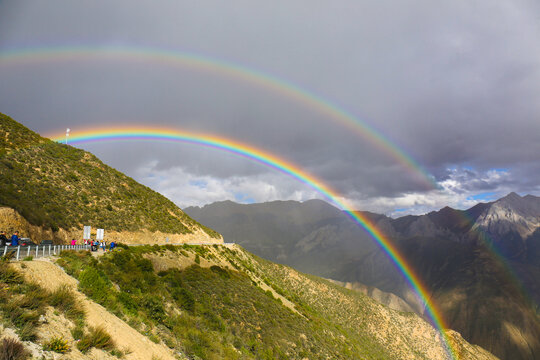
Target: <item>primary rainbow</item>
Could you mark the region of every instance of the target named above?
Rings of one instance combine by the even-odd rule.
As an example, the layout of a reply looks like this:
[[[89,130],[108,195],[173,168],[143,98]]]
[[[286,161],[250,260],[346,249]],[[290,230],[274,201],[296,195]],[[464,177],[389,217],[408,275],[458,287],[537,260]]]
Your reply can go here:
[[[182,131],[164,128],[132,127],[88,129],[72,133],[68,139],[71,144],[105,141],[132,140],[152,140],[178,142],[194,144],[229,152],[254,161],[279,171],[298,180],[312,188],[327,199],[342,208],[350,218],[363,227],[390,258],[425,305],[427,313],[435,326],[440,333],[449,358],[456,359],[454,352],[445,331],[446,327],[438,310],[430,299],[428,290],[413,269],[390,241],[368,218],[352,209],[338,192],[326,185],[318,179],[304,171],[301,167],[255,147],[241,142],[214,135]],[[66,141],[63,133],[50,136],[53,140],[60,142]]]
[[[246,82],[271,91],[293,100],[343,125],[373,144],[380,150],[393,158],[418,179],[428,188],[433,189],[438,187],[433,177],[416,161],[404,151],[395,145],[373,128],[347,111],[326,99],[291,82],[247,67],[222,60],[191,53],[139,46],[66,46],[36,47],[7,50],[0,54],[0,65],[9,66],[30,65],[51,62],[65,62],[125,61],[146,63],[170,66],[191,68],[199,71],[208,72]]]

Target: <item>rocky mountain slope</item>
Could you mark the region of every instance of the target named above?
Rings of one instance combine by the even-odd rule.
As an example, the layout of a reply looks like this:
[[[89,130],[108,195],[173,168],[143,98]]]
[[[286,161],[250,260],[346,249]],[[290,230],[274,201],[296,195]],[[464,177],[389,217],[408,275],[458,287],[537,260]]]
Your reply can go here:
[[[41,240],[45,238],[61,241],[81,237],[83,225],[106,229],[110,241],[114,239],[126,242],[164,242],[167,237],[173,242],[190,241],[223,241],[218,233],[197,223],[170,201],[161,195],[106,165],[90,153],[66,145],[53,142],[38,135],[5,115],[0,114],[0,195],[0,216],[4,217],[2,230],[13,231],[21,225],[16,213],[20,215],[32,226],[24,226],[30,232],[22,234]]]
[[[468,340],[484,347],[504,359],[540,359],[540,322],[538,307],[540,300],[540,198],[529,195],[522,197],[513,193],[492,203],[479,204],[468,210],[460,211],[448,207],[422,216],[409,216],[393,219],[377,214],[363,213],[387,234],[427,283],[435,300],[441,307],[448,323]],[[189,214],[221,232],[227,241],[235,241],[260,256],[292,266],[306,272],[348,283],[350,287],[372,286],[399,296],[421,315],[424,310],[385,255],[373,243],[367,234],[337,209],[321,201],[313,200],[303,203],[287,202],[241,205],[228,202],[215,203],[201,208],[183,209]]]
[[[363,295],[316,277],[303,274],[285,266],[275,264],[254,256],[236,245],[186,246],[146,246],[123,248],[96,258],[89,253],[64,252],[57,262],[43,261],[20,262],[10,265],[25,276],[24,282],[14,280],[6,266],[0,266],[0,285],[7,300],[0,303],[0,319],[10,329],[1,335],[13,336],[13,329],[24,341],[24,346],[39,356],[52,359],[52,353],[40,349],[54,338],[64,339],[71,350],[64,358],[83,359],[112,359],[119,356],[129,359],[435,359],[447,359],[448,355],[436,330],[417,315],[392,310]],[[34,311],[43,313],[46,321],[33,323],[35,335],[29,339],[27,326],[16,321],[8,313],[12,301],[25,304],[29,295],[39,293],[43,300],[36,309],[22,307],[26,318]],[[448,337],[457,359],[487,360],[496,358],[481,348],[468,344],[457,332],[449,331]],[[74,294],[77,304],[83,304],[84,315],[72,316],[48,295],[44,291],[53,292],[63,288]],[[93,348],[82,353],[79,339],[96,327],[102,328],[112,338],[109,348]]]

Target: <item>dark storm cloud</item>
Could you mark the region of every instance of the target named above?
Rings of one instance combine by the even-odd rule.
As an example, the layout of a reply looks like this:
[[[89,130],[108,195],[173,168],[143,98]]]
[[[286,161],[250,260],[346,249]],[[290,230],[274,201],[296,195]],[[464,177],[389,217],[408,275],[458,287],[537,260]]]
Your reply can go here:
[[[141,61],[122,62],[91,58],[84,61],[0,66],[0,110],[42,134],[70,127],[75,132],[86,125],[137,124],[168,126],[216,134],[244,141],[300,165],[351,199],[355,205],[389,213],[397,207],[412,207],[416,213],[450,203],[467,207],[469,194],[482,191],[512,191],[538,193],[540,114],[540,50],[539,5],[533,1],[498,3],[491,1],[411,1],[343,2],[307,1],[256,3],[247,1],[215,2],[158,1],[146,4],[129,1],[16,1],[0,1],[0,52],[23,47],[88,45],[92,46],[137,45],[195,53],[251,67],[288,80],[351,112],[401,147],[434,176],[442,190],[430,192],[418,175],[363,137],[359,137],[320,110],[275,91],[216,73]],[[262,166],[227,154],[190,145],[147,143],[85,145],[105,161],[170,196],[181,205],[191,205],[220,198],[268,200],[279,198],[305,199],[315,195],[311,190]],[[243,197],[240,184],[250,193]],[[150,171],[160,176],[143,175]],[[190,191],[197,196],[182,196]]]

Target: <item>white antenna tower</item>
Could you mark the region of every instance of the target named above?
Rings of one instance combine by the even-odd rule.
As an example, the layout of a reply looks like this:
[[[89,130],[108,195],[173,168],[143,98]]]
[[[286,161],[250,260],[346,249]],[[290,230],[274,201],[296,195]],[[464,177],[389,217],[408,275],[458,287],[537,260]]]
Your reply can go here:
[[[68,127],[66,130],[66,146],[68,143],[68,139],[70,131],[70,130]]]

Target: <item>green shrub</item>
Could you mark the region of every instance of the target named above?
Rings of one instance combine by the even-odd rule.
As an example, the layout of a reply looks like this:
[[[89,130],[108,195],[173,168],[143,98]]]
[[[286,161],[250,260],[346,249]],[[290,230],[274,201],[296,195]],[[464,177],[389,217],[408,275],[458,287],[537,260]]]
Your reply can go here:
[[[68,318],[72,320],[83,319],[85,316],[85,311],[77,300],[73,291],[66,285],[63,285],[50,294],[49,301],[50,305],[57,308],[63,312],[66,316]]]
[[[22,308],[19,303],[20,299],[13,298],[7,303],[3,304],[2,310],[3,310],[5,321],[17,329],[22,341],[31,341],[36,339],[36,331],[38,326],[39,312],[35,310],[31,310],[27,308]]]
[[[99,303],[104,303],[110,298],[111,294],[111,286],[110,282],[106,276],[99,270],[95,268],[91,267],[84,270],[80,273],[79,280],[79,287],[85,294]]]
[[[120,292],[117,298],[118,300],[126,311],[131,314],[137,314],[138,310],[140,306],[136,299],[132,296],[129,294],[125,292]]]
[[[61,337],[53,337],[43,345],[43,350],[48,351],[53,351],[58,353],[62,353],[62,354],[67,352],[71,349],[70,348],[66,340]]]
[[[191,292],[188,290],[184,288],[174,288],[170,290],[173,298],[181,308],[185,310],[190,311],[194,310],[195,304],[195,300]]]
[[[71,328],[71,333],[72,337],[76,340],[80,340],[84,335],[84,324],[81,322],[79,322],[72,330]]]
[[[210,267],[210,270],[222,277],[227,279],[231,277],[230,273],[226,270],[228,269],[221,268],[220,266],[214,265]]]
[[[23,278],[21,274],[15,269],[11,267],[9,263],[5,261],[0,261],[0,282],[3,283],[10,285],[15,284],[19,284],[23,282]]]
[[[162,322],[165,318],[165,310],[163,306],[163,300],[157,296],[148,294],[145,294],[141,300],[141,304],[150,318],[158,322]]]
[[[68,274],[77,278],[79,277],[81,271],[89,267],[90,266],[94,266],[97,262],[93,257],[89,251],[82,251],[66,250],[61,253],[58,261],[57,259],[58,264],[63,267]]]
[[[46,290],[35,284],[26,284],[22,285],[20,290],[24,292],[24,296],[19,300],[18,304],[21,308],[25,308],[33,310],[39,309],[44,307],[49,294]]]
[[[160,339],[157,335],[153,334],[150,334],[149,337],[150,340],[155,343],[158,344],[160,343]]]
[[[23,257],[23,261],[32,261],[33,260],[33,256],[28,256],[24,258]]]
[[[82,353],[86,353],[89,349],[93,347],[109,351],[114,350],[115,345],[111,337],[106,330],[102,327],[98,327],[96,328],[90,327],[89,332],[84,334],[80,341],[77,343],[77,347]]]

